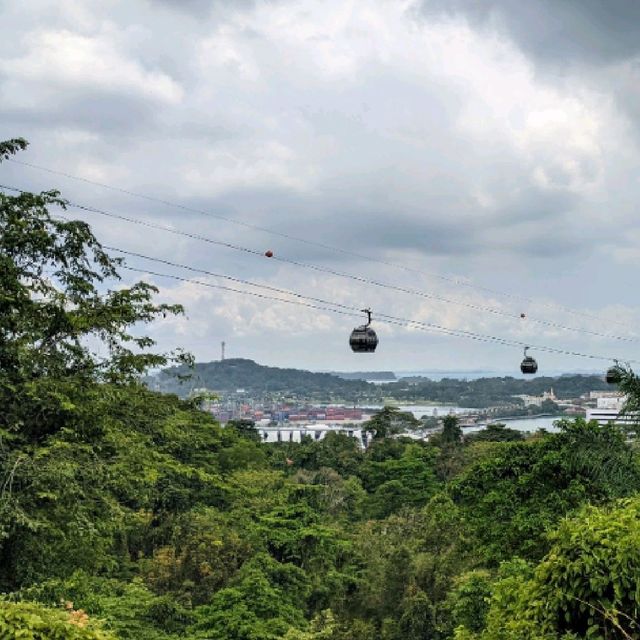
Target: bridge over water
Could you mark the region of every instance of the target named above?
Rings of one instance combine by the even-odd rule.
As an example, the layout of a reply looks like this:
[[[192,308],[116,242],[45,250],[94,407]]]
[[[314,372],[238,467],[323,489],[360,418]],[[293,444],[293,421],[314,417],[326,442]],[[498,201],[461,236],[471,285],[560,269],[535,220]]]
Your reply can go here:
[[[363,430],[354,425],[319,423],[311,424],[290,424],[282,427],[270,426],[255,426],[262,439],[265,443],[286,442],[301,442],[305,435],[315,441],[320,441],[330,432],[337,433],[341,433],[356,439],[360,446],[366,447],[368,443],[368,434]]]

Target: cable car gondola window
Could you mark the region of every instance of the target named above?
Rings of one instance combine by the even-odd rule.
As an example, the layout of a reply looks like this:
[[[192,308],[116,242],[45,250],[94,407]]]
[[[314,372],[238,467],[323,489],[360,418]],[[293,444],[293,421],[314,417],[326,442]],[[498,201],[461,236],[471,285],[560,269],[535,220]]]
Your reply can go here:
[[[535,359],[527,354],[529,347],[525,347],[524,352],[524,358],[522,361],[520,366],[522,374],[528,375],[535,374],[538,369],[538,365]]]
[[[374,330],[370,327],[371,321],[371,309],[363,309],[362,311],[368,315],[368,322],[364,325],[355,328],[351,333],[349,340],[350,346],[353,352],[360,353],[371,353],[375,351],[378,344],[378,339]]]

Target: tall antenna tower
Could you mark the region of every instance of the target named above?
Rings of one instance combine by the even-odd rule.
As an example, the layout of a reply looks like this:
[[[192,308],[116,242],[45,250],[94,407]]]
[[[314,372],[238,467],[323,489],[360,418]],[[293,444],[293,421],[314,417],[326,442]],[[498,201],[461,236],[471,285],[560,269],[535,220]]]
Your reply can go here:
[[[225,341],[222,341],[221,344],[221,361],[224,361],[225,357]]]

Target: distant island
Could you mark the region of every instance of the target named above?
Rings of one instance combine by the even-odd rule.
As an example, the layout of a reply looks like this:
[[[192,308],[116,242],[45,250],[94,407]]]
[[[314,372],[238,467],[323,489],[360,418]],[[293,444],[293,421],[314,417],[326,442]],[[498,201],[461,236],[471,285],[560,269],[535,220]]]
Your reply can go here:
[[[447,378],[436,381],[423,377],[403,378],[394,383],[384,385],[385,395],[399,402],[418,403],[425,400],[445,404],[456,404],[461,407],[476,408],[485,408],[509,403],[519,396],[539,396],[552,389],[559,400],[566,400],[576,398],[590,391],[611,390],[602,376],[577,374],[553,377],[549,376],[540,376],[529,379],[515,378],[508,376],[481,378],[471,380]]]
[[[191,370],[184,366],[169,368],[145,379],[147,386],[154,390],[186,397],[198,390],[205,389],[226,397],[237,396],[258,401],[290,399],[300,402],[341,403],[353,405],[378,405],[390,401],[409,404],[430,403],[447,404],[470,408],[485,408],[518,402],[517,396],[539,396],[552,389],[559,400],[575,398],[590,391],[607,390],[608,386],[601,376],[585,375],[540,376],[528,380],[509,376],[482,378],[473,380],[445,378],[437,381],[422,377],[403,378],[380,385],[369,381],[392,380],[393,372],[317,373],[305,370],[264,366],[248,359],[230,359],[196,364]]]
[[[318,373],[290,368],[280,368],[261,365],[251,360],[238,358],[204,363],[196,363],[192,369],[182,366],[169,368],[156,375],[146,379],[147,385],[152,389],[185,397],[196,389],[207,389],[215,392],[240,393],[259,397],[272,394],[284,394],[297,397],[306,396],[313,399],[338,397],[352,400],[369,397],[369,391],[374,391],[376,386],[361,380],[347,380],[331,373]]]

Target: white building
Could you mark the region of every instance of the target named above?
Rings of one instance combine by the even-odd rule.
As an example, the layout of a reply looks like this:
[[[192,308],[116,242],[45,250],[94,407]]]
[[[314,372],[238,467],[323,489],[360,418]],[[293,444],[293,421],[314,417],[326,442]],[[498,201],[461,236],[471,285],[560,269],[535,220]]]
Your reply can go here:
[[[639,416],[629,415],[620,415],[626,399],[623,396],[610,394],[611,395],[597,397],[597,404],[595,408],[588,408],[586,415],[587,421],[594,420],[603,425],[613,422],[618,424],[629,425],[633,425],[637,424],[639,420]]]
[[[601,391],[590,391],[588,395],[588,400],[597,400],[601,398],[614,398],[623,396],[622,392],[610,391],[611,390],[605,391],[599,390]]]
[[[525,407],[531,406],[531,405],[540,407],[544,401],[549,400],[554,402],[558,402],[552,387],[549,392],[545,392],[540,396],[534,396],[523,394],[513,396],[522,400]]]
[[[323,440],[328,432],[342,433],[350,437],[355,438],[360,446],[366,447],[368,443],[367,433],[361,429],[351,425],[340,425],[320,424],[315,423],[311,424],[294,424],[284,427],[273,427],[256,425],[256,428],[261,437],[262,441],[267,443],[284,442],[301,442],[302,438],[306,436],[310,437],[315,441]]]

